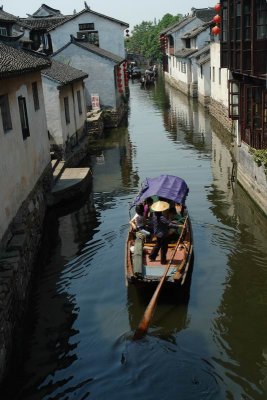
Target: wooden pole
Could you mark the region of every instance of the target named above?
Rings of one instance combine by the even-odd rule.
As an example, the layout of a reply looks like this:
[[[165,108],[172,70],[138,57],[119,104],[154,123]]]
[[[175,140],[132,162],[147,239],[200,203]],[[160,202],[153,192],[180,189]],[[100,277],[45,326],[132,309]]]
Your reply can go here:
[[[187,223],[188,215],[187,215],[180,235],[173,254],[171,259],[165,269],[165,271],[149,303],[139,324],[134,334],[133,339],[134,340],[138,340],[142,338],[146,333],[148,329],[151,320],[155,309],[156,307],[158,297],[163,284],[167,276],[167,274],[174,258],[174,256],[182,239],[185,228]]]

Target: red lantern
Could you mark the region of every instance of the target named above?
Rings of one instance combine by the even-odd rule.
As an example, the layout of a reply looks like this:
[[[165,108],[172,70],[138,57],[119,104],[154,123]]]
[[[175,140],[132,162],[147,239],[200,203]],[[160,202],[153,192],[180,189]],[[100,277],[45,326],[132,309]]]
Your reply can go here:
[[[221,18],[220,15],[216,14],[218,15],[216,15],[213,17],[213,21],[216,23],[220,23],[221,22]]]
[[[220,12],[221,8],[221,7],[220,3],[217,3],[214,7],[214,8],[216,12]]]
[[[218,35],[220,33],[220,29],[217,25],[213,27],[212,30],[211,30],[214,35]]]

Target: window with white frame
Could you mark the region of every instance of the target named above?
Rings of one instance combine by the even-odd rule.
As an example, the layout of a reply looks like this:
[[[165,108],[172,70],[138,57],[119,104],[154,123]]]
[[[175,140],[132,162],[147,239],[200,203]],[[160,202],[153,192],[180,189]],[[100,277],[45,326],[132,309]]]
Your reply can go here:
[[[186,62],[182,61],[181,64],[181,71],[182,73],[186,73]]]

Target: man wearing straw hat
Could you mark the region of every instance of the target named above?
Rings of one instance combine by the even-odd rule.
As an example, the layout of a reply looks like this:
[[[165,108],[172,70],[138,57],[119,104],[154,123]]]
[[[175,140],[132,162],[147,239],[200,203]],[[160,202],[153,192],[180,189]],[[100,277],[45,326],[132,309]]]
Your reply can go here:
[[[157,241],[151,252],[149,257],[151,261],[155,261],[160,249],[161,251],[161,264],[166,264],[167,262],[166,258],[168,247],[168,236],[169,228],[172,227],[177,228],[178,223],[171,222],[163,216],[162,212],[170,208],[170,206],[168,202],[160,200],[152,204],[151,209],[154,213],[152,220],[153,232],[157,239]]]

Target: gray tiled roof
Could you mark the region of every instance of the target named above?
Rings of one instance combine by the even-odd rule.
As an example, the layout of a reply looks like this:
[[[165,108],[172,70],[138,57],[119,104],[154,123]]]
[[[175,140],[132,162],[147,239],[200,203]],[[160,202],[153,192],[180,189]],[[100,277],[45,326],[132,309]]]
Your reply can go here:
[[[177,31],[177,30],[181,29],[185,26],[190,22],[197,18],[194,16],[187,16],[187,17],[178,22],[177,22],[160,32],[160,34],[170,34]]]
[[[75,14],[66,16],[66,20],[64,20],[58,23],[57,25],[50,28],[51,30],[58,26],[62,25],[69,20],[75,19],[76,17],[82,15],[80,14],[88,13],[89,15],[91,14],[107,19],[116,23],[122,25],[126,28],[129,27],[129,24],[127,23],[99,13],[92,10],[88,8],[89,9],[85,9]]]
[[[197,62],[198,65],[202,65],[210,61],[210,55],[208,54],[200,58]]]
[[[3,10],[3,6],[1,6],[0,9],[0,21],[9,22],[13,22],[17,21],[18,17],[15,16],[6,12]]]
[[[60,15],[62,16],[61,12],[60,11],[60,10],[55,9],[45,4],[42,4],[37,11],[32,14],[34,16],[38,16],[39,11],[44,10],[49,13],[51,14],[49,15]]]
[[[208,22],[211,21],[216,14],[216,12],[214,8],[205,8],[201,9],[192,9],[192,10],[196,16],[198,18],[204,21],[204,22]]]
[[[34,71],[37,71],[49,66],[51,62],[48,58],[40,55],[36,53],[23,50],[19,50],[0,42],[0,57],[1,61],[0,66],[0,79],[3,79],[7,77],[15,76]]]
[[[206,24],[204,25],[203,25],[199,27],[197,27],[185,33],[182,37],[182,39],[194,38],[195,37],[202,32],[206,30],[210,26]]]
[[[57,26],[65,22],[71,18],[70,16],[55,16],[51,17],[47,17],[21,18],[19,20],[19,24],[24,27],[28,29],[42,29],[47,30],[52,29]]]
[[[60,62],[55,60],[52,60],[51,68],[47,68],[42,71],[42,75],[56,81],[62,86],[78,80],[84,79],[88,77],[88,74],[83,71],[82,71],[71,66]]]
[[[171,34],[182,28],[188,24],[188,23],[197,18],[202,20],[204,22],[210,22],[216,14],[216,11],[212,8],[208,8],[198,9],[192,8],[192,14],[188,16],[187,16],[179,22],[177,22],[165,29],[160,32],[161,35],[166,34]]]
[[[197,50],[197,52],[196,52],[190,57],[195,58],[200,57],[200,56],[205,54],[206,53],[210,53],[210,44],[207,44],[207,45]]]
[[[82,48],[87,51],[91,52],[100,56],[101,57],[106,58],[118,64],[122,63],[125,59],[115,54],[105,50],[87,42],[80,40],[75,39],[72,35],[71,37],[71,42],[68,43],[52,55],[55,55],[59,53],[63,50],[63,49],[67,47],[72,43]]]
[[[174,55],[178,57],[187,57],[194,53],[198,51],[197,49],[188,48],[184,48],[182,49],[177,51]]]

